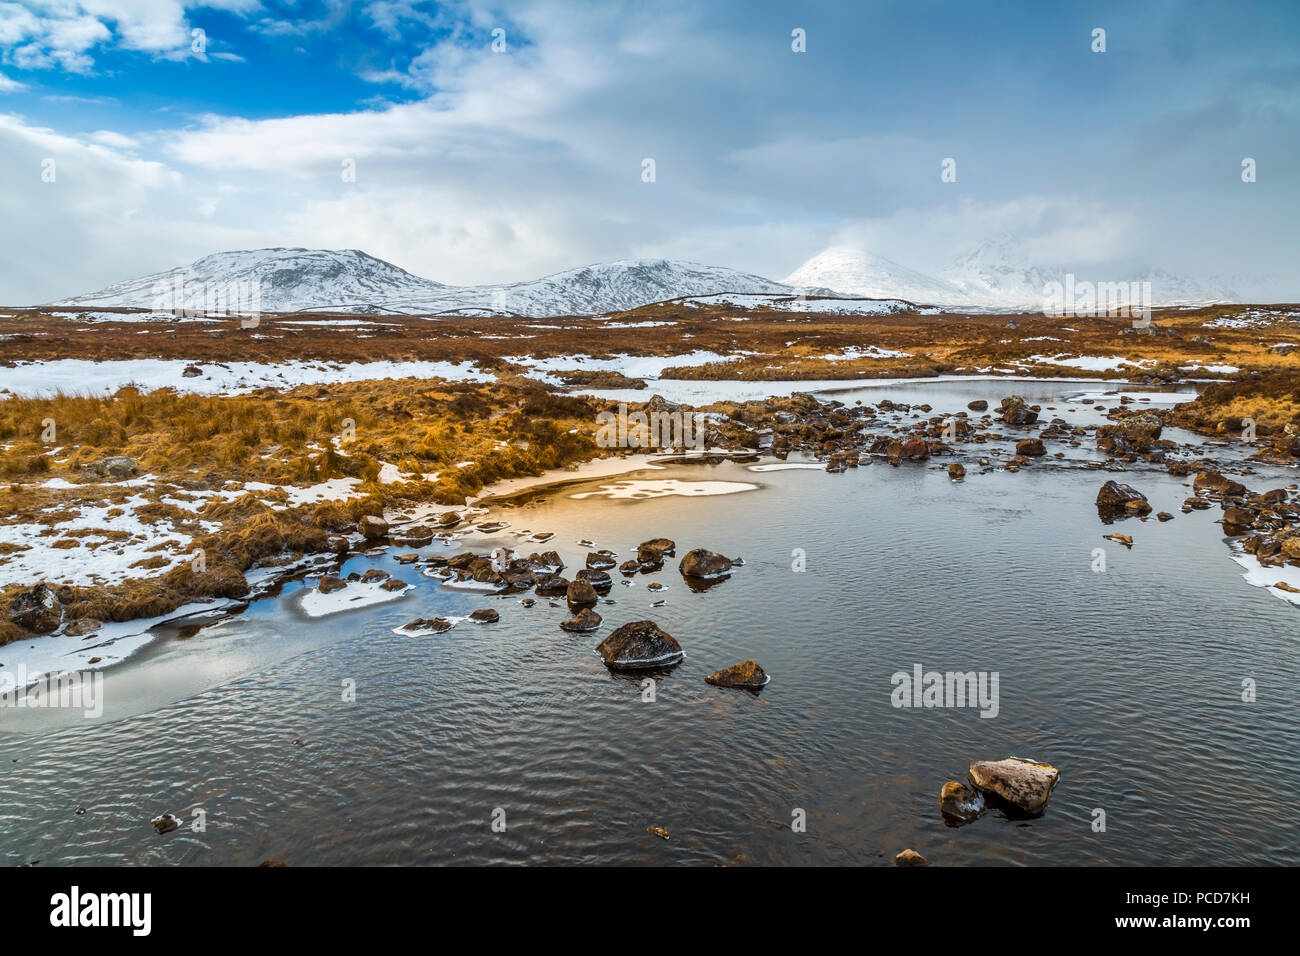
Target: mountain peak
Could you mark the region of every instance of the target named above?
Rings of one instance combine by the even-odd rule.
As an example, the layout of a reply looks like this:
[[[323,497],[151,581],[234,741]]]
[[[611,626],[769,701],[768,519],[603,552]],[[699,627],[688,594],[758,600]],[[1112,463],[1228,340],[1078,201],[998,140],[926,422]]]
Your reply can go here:
[[[878,298],[901,298],[909,301],[928,304],[952,304],[962,301],[962,293],[944,281],[906,267],[881,256],[847,245],[831,246],[808,260],[783,280],[786,284],[798,287],[822,287],[842,294]]]

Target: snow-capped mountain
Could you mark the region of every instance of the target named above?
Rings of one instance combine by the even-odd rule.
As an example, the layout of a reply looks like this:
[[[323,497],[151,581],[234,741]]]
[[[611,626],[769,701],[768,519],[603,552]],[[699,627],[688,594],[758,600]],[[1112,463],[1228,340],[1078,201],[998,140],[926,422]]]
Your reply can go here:
[[[762,277],[728,269],[675,260],[653,259],[627,259],[570,270],[526,282],[447,289],[437,295],[406,298],[395,296],[386,301],[391,310],[409,313],[431,313],[472,310],[529,316],[596,315],[633,309],[643,305],[689,296],[729,293],[793,295],[798,292],[786,285]]]
[[[223,310],[279,312],[317,311],[382,312],[417,314],[476,312],[534,317],[607,314],[680,297],[723,293],[795,295],[802,291],[765,278],[728,269],[665,259],[629,259],[588,266],[525,282],[459,287],[426,280],[357,250],[275,249],[216,253],[178,269],[134,279],[54,304],[89,307],[130,307],[172,311],[182,307],[194,311],[213,310],[214,295],[226,294],[230,302]],[[259,297],[254,304],[244,298],[255,291]],[[824,288],[809,294],[836,295]]]
[[[1151,304],[1171,306],[1236,301],[1236,294],[1219,282],[1190,279],[1159,270],[1143,273],[1107,274],[1107,270],[1033,263],[1016,240],[1004,233],[975,245],[934,276],[918,272],[883,258],[842,246],[832,247],[815,256],[784,280],[790,285],[818,284],[845,295],[896,296],[916,303],[954,308],[1037,311],[1045,307],[1048,287],[1054,283],[1066,286],[1068,276],[1073,275],[1075,284],[1150,282]]]
[[[1010,237],[1004,235],[981,242],[960,256],[948,267],[939,273],[939,278],[960,292],[962,300],[970,304],[1001,308],[1042,308],[1044,289],[1050,283],[1063,281],[1064,271],[1033,265],[1019,245]]]
[[[941,280],[898,264],[890,260],[845,246],[836,246],[827,249],[810,259],[783,280],[788,285],[799,287],[822,287],[846,295],[856,295],[877,298],[900,298],[919,303],[943,304],[964,303],[967,298],[962,291]]]
[[[291,312],[319,306],[362,306],[396,296],[435,297],[449,287],[411,274],[401,268],[357,250],[311,250],[296,248],[272,248],[256,250],[224,252],[206,256],[184,267],[117,283],[97,292],[55,303],[61,305],[203,311],[214,307],[208,300],[224,296],[231,311]],[[241,298],[244,309],[231,309],[231,298]]]

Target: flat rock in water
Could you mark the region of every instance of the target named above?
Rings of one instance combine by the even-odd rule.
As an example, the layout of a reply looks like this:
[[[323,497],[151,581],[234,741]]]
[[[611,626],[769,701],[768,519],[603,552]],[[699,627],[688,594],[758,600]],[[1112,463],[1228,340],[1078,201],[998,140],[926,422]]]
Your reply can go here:
[[[494,623],[500,620],[500,616],[497,610],[489,608],[474,610],[469,616],[471,621],[478,623]]]
[[[707,683],[717,686],[750,689],[757,689],[766,685],[770,679],[761,666],[751,659],[708,675],[705,679]]]
[[[1013,757],[995,761],[974,761],[969,765],[968,777],[972,785],[983,793],[991,794],[1027,813],[1040,813],[1045,807],[1051,792],[1059,778],[1059,771],[1050,765]]]
[[[673,666],[680,663],[684,655],[678,641],[662,630],[655,622],[646,620],[627,623],[618,628],[599,644],[596,650],[608,667],[617,670],[630,670]]]

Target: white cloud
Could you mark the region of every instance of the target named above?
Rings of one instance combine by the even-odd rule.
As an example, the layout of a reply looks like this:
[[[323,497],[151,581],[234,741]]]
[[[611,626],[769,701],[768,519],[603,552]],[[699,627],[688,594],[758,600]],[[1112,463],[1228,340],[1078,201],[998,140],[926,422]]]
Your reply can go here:
[[[185,10],[203,7],[247,15],[260,10],[261,0],[200,0],[192,3],[179,0],[29,0],[26,6],[11,2],[0,3],[0,45],[6,49],[5,60],[22,69],[61,69],[82,74],[93,70],[95,47],[110,46],[171,58],[190,55],[191,29]]]

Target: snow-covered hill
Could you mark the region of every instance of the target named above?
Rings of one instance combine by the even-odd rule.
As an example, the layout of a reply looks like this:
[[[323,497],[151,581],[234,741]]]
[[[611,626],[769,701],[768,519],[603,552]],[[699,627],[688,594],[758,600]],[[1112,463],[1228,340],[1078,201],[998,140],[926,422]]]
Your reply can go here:
[[[56,304],[77,306],[143,308],[170,311],[183,308],[198,312],[213,306],[207,301],[225,295],[229,311],[291,312],[310,308],[361,307],[395,296],[437,296],[449,287],[413,275],[394,265],[357,250],[311,250],[296,248],[272,248],[256,250],[224,252],[206,256],[184,267],[117,283],[97,292],[79,296]],[[228,299],[245,294],[260,298],[258,302],[242,302],[244,309],[234,308]]]
[[[260,290],[260,305],[243,310],[274,312],[320,311],[385,312],[409,314],[514,314],[531,317],[607,314],[676,298],[720,293],[794,295],[801,291],[765,278],[728,269],[665,259],[629,259],[588,266],[525,282],[479,286],[455,287],[417,277],[391,264],[356,250],[265,249],[214,254],[179,269],[127,281],[56,304],[89,307],[129,307],[167,310],[175,308],[173,291],[183,282],[185,308],[200,311],[213,296],[213,290],[232,289],[232,297],[245,288]],[[836,295],[823,288],[812,294]]]
[[[960,290],[936,278],[908,268],[884,258],[844,246],[834,246],[813,257],[783,280],[786,284],[798,287],[819,287],[833,290],[842,294],[878,298],[900,298],[919,303],[965,303],[966,297]]]

